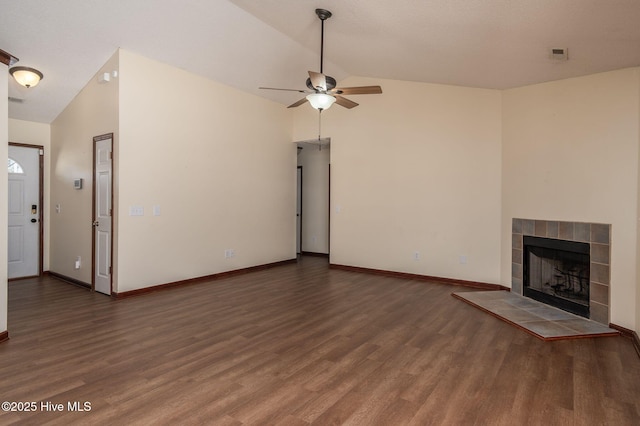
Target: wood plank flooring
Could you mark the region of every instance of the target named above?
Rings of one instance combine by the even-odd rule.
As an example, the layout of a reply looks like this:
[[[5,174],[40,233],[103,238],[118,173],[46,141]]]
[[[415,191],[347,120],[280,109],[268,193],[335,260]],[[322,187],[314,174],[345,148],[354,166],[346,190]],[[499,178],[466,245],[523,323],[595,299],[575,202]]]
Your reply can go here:
[[[0,424],[106,424],[325,425],[426,425],[430,424],[529,425],[640,425],[640,361],[629,339],[617,337],[544,342],[452,297],[450,293],[472,289],[329,269],[326,259],[310,257],[293,264],[210,282],[191,285],[118,301],[48,277],[9,283],[9,341],[0,345],[0,400],[38,403],[37,412],[0,412]],[[69,412],[67,403],[90,401],[90,411]],[[41,402],[64,403],[62,412],[41,411]]]

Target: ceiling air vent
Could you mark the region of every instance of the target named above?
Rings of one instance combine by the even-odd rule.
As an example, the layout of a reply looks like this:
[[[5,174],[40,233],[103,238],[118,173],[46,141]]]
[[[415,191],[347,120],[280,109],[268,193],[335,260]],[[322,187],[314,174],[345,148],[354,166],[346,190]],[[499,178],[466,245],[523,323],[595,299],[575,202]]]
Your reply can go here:
[[[552,48],[549,53],[550,59],[558,61],[564,61],[568,60],[568,49],[566,48]]]

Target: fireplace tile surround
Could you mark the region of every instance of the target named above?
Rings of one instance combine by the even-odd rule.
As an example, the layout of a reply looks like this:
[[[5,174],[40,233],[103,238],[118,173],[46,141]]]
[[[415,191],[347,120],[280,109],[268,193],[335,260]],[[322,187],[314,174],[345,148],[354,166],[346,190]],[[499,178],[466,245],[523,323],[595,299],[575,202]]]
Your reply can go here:
[[[590,299],[589,303],[590,319],[599,323],[609,325],[610,309],[609,305],[610,283],[611,224],[556,221],[512,218],[512,291],[519,295],[523,295],[523,236],[531,236],[589,243],[590,247]]]

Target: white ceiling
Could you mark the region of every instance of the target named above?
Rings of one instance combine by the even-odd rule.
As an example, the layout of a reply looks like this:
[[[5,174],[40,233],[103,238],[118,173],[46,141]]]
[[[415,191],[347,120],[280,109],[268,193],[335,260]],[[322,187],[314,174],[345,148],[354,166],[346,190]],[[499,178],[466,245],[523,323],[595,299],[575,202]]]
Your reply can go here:
[[[500,89],[640,65],[640,0],[323,0],[0,0],[0,48],[18,57],[18,65],[29,66],[42,70],[45,77],[39,86],[28,90],[20,87],[10,78],[9,96],[25,100],[21,103],[9,102],[9,117],[48,123],[54,119],[119,47],[150,57],[287,105],[300,98],[298,93],[258,90],[258,86],[303,88],[308,70],[319,71],[320,22],[313,11],[319,6],[334,13],[325,25],[325,73],[339,80],[351,75]],[[548,51],[554,47],[569,48],[569,61],[551,61]]]

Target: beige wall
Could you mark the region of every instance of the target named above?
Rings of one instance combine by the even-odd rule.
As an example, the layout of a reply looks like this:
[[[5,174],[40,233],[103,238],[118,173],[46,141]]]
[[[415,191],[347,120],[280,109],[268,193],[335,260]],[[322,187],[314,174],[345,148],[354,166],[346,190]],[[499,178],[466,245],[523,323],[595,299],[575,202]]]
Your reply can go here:
[[[117,286],[119,292],[295,258],[295,209],[296,147],[291,138],[292,113],[283,106],[126,51],[120,50],[120,137],[117,161],[119,165],[119,228]],[[144,216],[128,216],[131,205],[144,207]],[[235,250],[235,257],[225,258],[225,250]],[[152,215],[154,205],[160,207],[160,216]]]
[[[604,223],[612,224],[611,283],[611,322],[636,330],[637,290],[636,260],[637,240],[639,114],[639,70],[635,68],[507,90],[503,93],[502,208],[502,283],[510,286],[511,268],[511,219],[515,217],[534,219]]]
[[[298,156],[298,165],[303,167],[302,228],[302,252],[329,254],[329,175],[330,149],[327,145],[321,149],[311,144],[304,144],[302,150]]]
[[[331,137],[331,244],[330,257],[332,263],[434,276],[496,283],[500,281],[501,147],[501,95],[499,91],[376,79],[352,78],[339,83],[345,86],[381,84],[384,94],[350,97],[361,105],[349,111],[336,105],[322,114],[322,137]],[[294,132],[294,140],[312,139],[318,136],[318,114],[306,104],[296,109]],[[414,260],[414,252],[419,252],[419,260]]]
[[[44,164],[43,187],[44,204],[40,207],[43,209],[43,268],[44,272],[49,270],[49,250],[50,228],[50,181],[49,177],[51,152],[50,135],[50,125],[46,124],[13,119],[9,119],[8,123],[9,129],[9,142],[43,146],[44,150],[43,160]]]
[[[0,198],[0,332],[7,331],[8,293],[7,279],[8,245],[8,200],[5,195]],[[6,65],[0,63],[0,158],[5,165],[8,157],[8,73]],[[0,169],[0,194],[8,194],[8,176],[6,166]]]
[[[118,87],[119,83],[117,78],[108,83],[98,83],[95,75],[66,108],[51,124],[51,164],[49,169],[51,190],[50,199],[51,224],[50,247],[50,270],[85,283],[91,283],[92,225],[93,137],[113,132],[117,144],[118,116]],[[117,52],[98,72],[102,73],[118,70],[118,57]],[[84,181],[84,187],[80,190],[73,189],[73,180],[81,177]],[[79,255],[82,260],[80,269],[74,269],[75,261]],[[56,212],[55,206],[60,204],[60,213]]]

